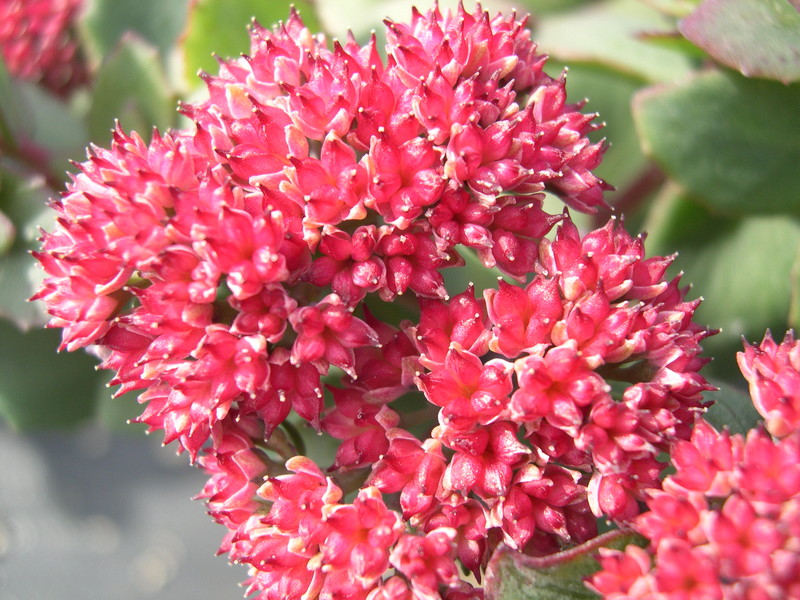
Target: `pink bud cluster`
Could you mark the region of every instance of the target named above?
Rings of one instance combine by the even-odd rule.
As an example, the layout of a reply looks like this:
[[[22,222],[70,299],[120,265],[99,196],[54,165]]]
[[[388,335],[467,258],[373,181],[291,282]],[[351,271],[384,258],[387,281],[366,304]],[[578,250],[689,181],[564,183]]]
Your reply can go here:
[[[602,570],[591,578],[590,586],[608,600],[658,599],[763,600],[800,598],[800,434],[797,430],[781,440],[772,439],[764,430],[753,430],[745,437],[718,432],[702,421],[697,424],[691,440],[678,443],[673,453],[673,463],[677,471],[663,482],[663,491],[651,491],[647,503],[650,511],[636,519],[636,528],[651,541],[649,549],[629,545],[625,551],[601,550]]]
[[[389,22],[386,65],[378,56],[375,37],[362,49],[352,39],[329,50],[321,36],[313,37],[296,14],[272,32],[253,25],[251,55],[221,65],[220,77],[207,76],[209,100],[183,109],[195,124],[190,130],[154,135],[150,143],[117,129],[110,149],[95,148],[55,207],[59,215],[57,228],[45,236],[39,258],[48,276],[37,297],[47,302],[53,326],[64,327],[63,348],[98,346],[122,391],[144,388],[142,422],[166,432],[167,441],[176,440],[194,456],[232,407],[263,416],[269,434],[292,409],[318,428],[323,396],[320,376],[334,366],[355,377],[355,348],[380,347],[379,334],[354,312],[369,293],[389,302],[408,291],[425,298],[446,298],[442,269],[462,263],[456,244],[476,249],[485,264],[523,277],[541,238],[559,218],[542,211],[542,192],[549,188],[577,208],[590,209],[601,203],[604,183],[590,173],[601,157],[601,146],[588,141],[592,117],[565,103],[564,80],[547,77],[523,22],[461,9],[455,15],[415,12],[410,26]]]
[[[460,8],[452,14],[414,12],[410,25],[387,22],[387,59],[380,59],[374,36],[365,47],[311,36],[296,13],[272,32],[253,25],[250,55],[222,63],[219,77],[206,76],[209,100],[182,108],[194,125],[186,130],[154,135],[150,144],[117,128],[110,149],[94,148],[55,207],[59,220],[36,255],[47,275],[37,297],[45,302],[67,350],[92,347],[122,393],[139,389],[144,411],[138,419],[187,452],[211,477],[202,492],[212,516],[230,530],[221,549],[250,568],[249,590],[262,598],[467,600],[482,597],[482,590],[461,579],[459,564],[478,580],[500,542],[529,554],[544,555],[595,536],[597,517],[630,521],[663,467],[657,456],[677,440],[687,439],[708,385],[700,375],[699,342],[711,332],[691,322],[699,301],[687,301],[677,278],[664,278],[671,258],[645,258],[643,238],[633,238],[615,221],[582,237],[566,213],[552,216],[543,210],[544,191],[553,192],[575,209],[591,211],[601,204],[605,184],[592,174],[603,149],[587,139],[593,117],[566,103],[564,78],[549,78],[522,21]],[[449,299],[441,270],[462,264],[462,247],[510,279],[476,297],[473,287]],[[299,451],[290,435],[299,420],[339,441],[327,474]],[[382,302],[394,302],[410,319],[379,320]]]
[[[750,394],[756,408],[765,420],[766,430],[774,436],[780,438],[800,429],[800,340],[794,341],[793,332],[788,331],[782,343],[776,344],[768,332],[760,345],[756,346],[745,344],[745,350],[737,356],[740,368],[750,386]]]
[[[327,478],[306,457],[289,459],[285,467],[294,474],[271,477],[258,491],[255,481],[266,472],[255,448],[262,436],[251,414],[225,426],[224,437],[199,459],[212,476],[204,493],[214,517],[232,532],[222,550],[253,569],[249,588],[267,598],[300,598],[308,588],[321,597],[376,598],[454,598],[479,594],[456,576],[458,562],[480,579],[490,557],[500,542],[531,555],[545,555],[596,536],[598,515],[626,522],[639,513],[639,501],[660,484],[658,454],[688,436],[708,385],[699,375],[698,341],[710,333],[690,321],[697,302],[685,302],[677,280],[662,280],[670,259],[644,259],[642,238],[632,238],[614,222],[581,238],[573,224],[565,220],[554,238],[540,241],[537,260],[528,265],[534,277],[526,286],[504,283],[477,299],[472,288],[448,301],[421,298],[419,323],[404,322],[399,330],[366,314],[365,321],[377,333],[380,346],[354,349],[356,377],[346,375],[339,386],[328,386],[333,404],[323,411],[321,430],[341,441]],[[327,512],[344,510],[342,484],[358,481],[359,493],[380,509],[381,518],[363,516],[357,507],[346,509],[353,530],[328,529]],[[415,401],[435,410],[438,418],[415,435],[415,416],[431,410],[407,411]],[[356,553],[357,539],[382,539],[381,554],[362,557]],[[352,562],[334,562],[328,544],[343,544]],[[386,581],[368,566],[378,564],[399,572]],[[406,553],[409,545],[424,557],[415,568]],[[304,482],[297,490],[276,496],[290,482]]]
[[[504,497],[503,510],[512,515],[528,513],[529,493],[519,494],[540,471],[517,468],[528,463],[547,464],[550,472],[587,488],[592,513],[623,521],[637,514],[641,490],[656,486],[662,466],[656,458],[673,440],[687,438],[696,413],[702,409],[701,393],[710,387],[696,372],[705,361],[699,357],[699,341],[710,333],[690,320],[699,301],[686,302],[677,280],[662,280],[671,259],[659,258],[644,259],[643,238],[632,238],[613,222],[582,237],[569,220],[562,224],[553,240],[542,240],[536,261],[529,265],[534,278],[523,287],[500,281],[499,289],[484,291],[485,303],[474,300],[470,291],[455,298],[449,307],[435,301],[424,302],[419,326],[412,328],[425,372],[416,381],[430,403],[441,407],[436,435],[454,454],[444,478],[448,486],[486,499]],[[528,539],[524,526],[516,525],[508,542],[523,548]],[[562,516],[550,525],[568,539],[564,528],[569,521]],[[531,449],[523,447],[518,438],[526,440]]]
[[[6,67],[11,75],[28,80],[38,81],[55,93],[63,95],[85,81],[86,71],[71,29],[83,4],[83,0],[1,0],[0,5],[0,54]]]
[[[752,401],[766,422],[766,429],[753,429],[745,437],[717,431],[703,420],[698,420],[690,440],[676,443],[671,453],[675,473],[665,479],[662,490],[649,490],[647,504],[650,510],[636,518],[633,526],[651,542],[647,549],[629,545],[624,552],[601,549],[600,562],[603,569],[589,580],[589,585],[607,600],[666,599],[773,600],[800,599],[800,428],[792,410],[798,405],[798,345],[790,331],[779,346],[768,333],[758,347],[745,343],[745,351],[738,356],[742,372],[750,384]]]

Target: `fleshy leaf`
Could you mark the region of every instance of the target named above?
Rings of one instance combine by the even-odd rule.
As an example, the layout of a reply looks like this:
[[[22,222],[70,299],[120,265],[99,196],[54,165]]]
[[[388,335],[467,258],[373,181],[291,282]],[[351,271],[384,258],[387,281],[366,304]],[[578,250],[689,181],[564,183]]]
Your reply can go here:
[[[379,25],[385,17],[402,22],[408,19],[412,3],[389,0],[350,0],[346,2],[316,2],[316,8],[324,29],[332,35],[344,38],[348,31],[352,31],[356,38],[363,43],[374,29],[380,42],[384,40],[383,27]],[[499,10],[507,13],[516,8],[520,16],[530,13],[537,20],[546,15],[567,12],[589,3],[594,0],[524,0],[514,3],[504,0],[490,0],[482,3],[483,7],[493,14]],[[453,13],[457,8],[460,0],[440,0],[438,4],[442,12],[449,10]],[[415,3],[420,10],[432,3]],[[472,3],[464,2],[465,7],[471,9]]]
[[[165,64],[169,61],[171,53],[178,38],[185,27],[189,0],[87,0],[80,26],[80,30],[84,40],[83,48],[87,51],[88,57],[93,66],[98,66],[108,54],[112,52],[126,32],[132,32],[156,47]]]
[[[567,78],[568,97],[573,101],[588,97],[584,110],[599,113],[597,121],[605,123],[603,128],[590,133],[590,139],[595,142],[607,138],[608,144],[601,163],[595,173],[617,189],[606,194],[606,200],[613,206],[616,199],[642,170],[648,162],[642,154],[633,121],[630,106],[633,95],[641,86],[641,81],[637,78],[593,63],[570,63]],[[548,61],[549,72],[558,75],[557,65],[550,65],[555,61]],[[572,215],[573,219],[579,217],[577,213]]]
[[[117,387],[109,387],[108,381],[113,377],[109,372],[103,371],[98,374],[97,383],[94,390],[95,396],[94,402],[96,419],[112,431],[123,430],[127,433],[131,432],[130,428],[135,427],[143,432],[147,431],[147,426],[139,423],[131,423],[130,421],[142,413],[142,406],[138,404],[139,391],[134,391],[115,397]]]
[[[475,251],[469,248],[459,247],[459,252],[465,260],[465,264],[463,268],[446,269],[441,272],[444,279],[446,288],[451,295],[459,294],[472,284],[475,288],[478,298],[484,289],[497,287],[498,277],[513,282],[511,277],[504,275],[499,269],[485,267]]]
[[[700,0],[644,0],[646,4],[647,4],[666,15],[669,15],[677,17],[683,17],[691,13],[697,6],[700,2]]]
[[[684,37],[676,30],[672,31],[653,31],[641,33],[639,39],[644,40],[653,45],[681,53],[687,56],[693,58],[700,63],[707,58],[707,54],[701,49]]]
[[[4,176],[0,193],[0,208],[13,225],[15,232],[13,241],[7,252],[0,257],[0,319],[11,319],[19,329],[26,329],[44,324],[47,320],[42,304],[26,301],[37,289],[43,275],[35,260],[30,256],[29,251],[37,247],[38,226],[52,219],[51,211],[47,210],[46,203],[50,190],[46,188],[40,179],[23,183]]]
[[[541,50],[564,62],[571,63],[577,61],[598,63],[646,81],[672,81],[686,74],[692,66],[692,61],[682,53],[655,45],[639,38],[639,33],[668,29],[672,26],[672,21],[640,2],[629,0],[608,0],[590,4],[581,9],[543,19],[536,32],[535,38]]]
[[[25,81],[13,80],[0,59],[0,170],[26,174],[44,174],[53,190],[61,188],[68,159],[80,155],[88,140],[83,119],[79,109],[50,94],[41,86]]]
[[[38,227],[53,221],[54,213],[45,206],[51,191],[40,179],[18,181],[5,174],[0,191],[0,207],[14,224],[16,233],[11,249],[0,260],[0,417],[19,428],[43,426],[71,426],[93,415],[98,374],[92,368],[98,361],[83,352],[56,354],[61,332],[39,329],[47,320],[43,303],[26,301],[40,285],[44,273],[28,251],[37,247]]]
[[[593,0],[521,0],[520,2],[509,5],[528,11],[537,18],[547,14],[572,10],[581,5],[587,4]],[[495,7],[493,2],[486,2],[482,4],[491,12],[495,10],[503,10],[506,6],[503,2],[495,3],[500,5]],[[456,6],[458,3],[451,0],[448,2],[439,2],[443,6]],[[520,13],[525,13],[521,9]]]
[[[369,0],[351,0],[347,2],[336,3],[332,2],[321,2],[318,6],[319,17],[326,31],[335,36],[344,37],[350,29],[358,40],[365,41],[371,30],[375,30],[380,40],[386,40],[383,36],[383,27],[375,27],[385,18],[406,20],[410,12],[410,4],[405,3],[390,5]]]
[[[776,82],[747,79],[733,72],[705,72],[678,85],[653,87],[642,91],[634,98],[634,117],[645,151],[693,196],[715,209],[734,214],[755,213],[800,212],[800,188],[797,184],[796,170],[800,160],[800,121],[797,117],[797,108],[800,104],[800,84],[785,86]]]
[[[83,119],[78,110],[45,91],[41,86],[19,81],[16,85],[19,89],[20,96],[25,108],[24,143],[35,163],[37,153],[41,160],[49,165],[54,181],[48,182],[58,189],[63,187],[62,182],[66,180],[65,171],[69,167],[68,160],[82,155],[89,139]],[[35,165],[33,167],[39,172],[47,171]],[[23,142],[21,137],[17,142]]]
[[[22,117],[24,105],[20,96],[19,90],[12,80],[1,57],[0,58],[0,146],[5,148],[12,147],[16,144],[16,139],[18,136],[18,130],[22,121]]]
[[[6,321],[0,319],[0,416],[17,428],[65,426],[75,425],[93,414],[98,375],[92,367],[98,361],[83,352],[56,354],[60,333],[54,330],[34,330],[23,333]]]
[[[720,431],[726,427],[733,433],[745,434],[760,422],[761,418],[756,410],[746,389],[746,383],[742,378],[742,387],[736,387],[720,380],[711,379],[711,383],[720,389],[714,391],[706,392],[703,397],[707,400],[713,400],[714,402],[705,414],[703,418]]]
[[[291,6],[295,6],[311,33],[316,34],[320,29],[313,4],[307,0],[292,1],[284,0],[272,0],[268,2],[261,0],[239,0],[232,2],[225,0],[197,0],[191,3],[187,28],[182,40],[187,80],[195,87],[202,87],[202,81],[195,76],[200,69],[214,74],[219,69],[213,54],[223,58],[235,57],[249,50],[249,38],[246,32],[246,28],[254,17],[264,27],[271,27],[289,16]]]
[[[91,137],[95,141],[110,140],[110,131],[114,126],[115,120],[119,120],[126,130],[136,130],[146,137],[154,125],[163,129],[175,124],[176,116],[176,104],[157,54],[156,49],[142,40],[131,35],[126,35],[115,50],[102,65],[97,75],[88,118]]]
[[[705,367],[706,372],[738,385],[742,380],[735,358],[735,353],[742,350],[742,336],[752,342],[761,339],[768,328],[780,338],[788,325],[792,300],[800,291],[800,283],[794,275],[800,245],[800,224],[792,218],[777,216],[753,216],[745,218],[726,218],[711,214],[701,206],[681,196],[666,196],[654,205],[645,229],[648,233],[647,248],[649,254],[680,253],[674,268],[685,271],[681,283],[693,285],[688,298],[703,296],[704,300],[696,313],[695,321],[723,331],[702,342],[707,354],[715,360]]]
[[[789,276],[790,280],[793,284],[791,290],[790,308],[789,315],[788,326],[796,331],[800,332],[800,282],[800,254],[800,245],[796,251],[794,261]]]
[[[747,77],[764,77],[787,83],[800,80],[800,11],[786,0],[705,0],[697,9],[679,23],[679,30],[688,39],[711,55],[718,62],[740,71]]]
[[[12,248],[16,235],[16,230],[14,224],[6,214],[0,209],[0,258],[4,255]]]
[[[636,534],[613,531],[602,535],[574,548],[554,555],[539,557],[528,556],[504,546],[495,551],[487,567],[484,592],[487,600],[596,600],[598,596],[584,585],[583,580],[598,570],[599,565],[595,558],[596,551],[602,547],[621,549],[630,544],[642,545],[643,539]]]

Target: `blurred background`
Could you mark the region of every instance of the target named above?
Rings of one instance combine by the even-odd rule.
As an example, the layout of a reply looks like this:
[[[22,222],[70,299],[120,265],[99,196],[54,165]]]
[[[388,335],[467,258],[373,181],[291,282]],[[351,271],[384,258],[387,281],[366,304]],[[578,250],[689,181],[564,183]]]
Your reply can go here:
[[[48,318],[39,304],[27,302],[40,283],[41,273],[31,255],[40,228],[49,229],[53,219],[46,202],[63,191],[71,161],[83,161],[87,144],[108,145],[115,120],[147,137],[153,128],[181,127],[176,103],[202,97],[205,92],[197,70],[217,71],[213,53],[226,58],[248,50],[247,25],[254,16],[267,27],[288,16],[290,2],[267,0],[0,0],[0,403],[0,598],[14,600],[93,598],[238,598],[245,572],[214,555],[224,531],[204,515],[203,503],[191,500],[203,487],[205,477],[140,427],[125,423],[140,412],[134,396],[112,399],[107,374],[95,372],[96,359],[85,352],[56,354],[60,332],[42,329]],[[706,373],[720,388],[712,419],[735,430],[747,430],[753,419],[734,360],[743,336],[755,342],[770,328],[777,339],[800,322],[800,189],[795,180],[800,157],[800,15],[797,2],[786,0],[524,0],[513,3],[519,14],[532,13],[529,24],[541,50],[551,56],[546,70],[555,77],[569,64],[567,91],[573,103],[588,99],[584,111],[597,112],[605,127],[594,134],[609,144],[599,175],[617,188],[607,198],[632,232],[647,231],[649,254],[681,253],[673,270],[694,286],[688,297],[705,297],[696,319],[723,331],[705,344],[714,360]],[[294,1],[309,28],[342,39],[349,29],[363,43],[374,29],[382,39],[382,19],[408,20],[410,1]],[[578,217],[586,229],[606,222],[607,214]],[[488,11],[511,11],[510,2],[483,2]]]

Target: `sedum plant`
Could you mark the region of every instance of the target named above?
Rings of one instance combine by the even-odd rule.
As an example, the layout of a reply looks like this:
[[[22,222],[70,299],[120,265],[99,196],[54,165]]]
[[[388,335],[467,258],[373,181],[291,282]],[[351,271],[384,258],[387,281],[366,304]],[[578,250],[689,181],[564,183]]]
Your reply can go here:
[[[737,95],[759,94],[780,110],[797,86],[751,81],[721,69],[690,75],[692,84],[663,84],[640,91],[633,106],[644,146],[661,167],[634,151],[625,189],[615,193],[602,171],[609,144],[596,136],[603,124],[568,92],[566,69],[553,72],[522,16],[461,6],[412,10],[409,21],[386,19],[384,33],[331,39],[312,30],[294,8],[274,27],[251,24],[249,51],[199,75],[206,88],[180,104],[181,120],[138,134],[117,123],[107,144],[92,146],[50,208],[55,216],[32,254],[45,273],[32,295],[48,313],[48,327],[61,329],[61,350],[89,350],[112,375],[117,397],[134,391],[142,410],[133,420],[159,432],[209,478],[199,496],[226,531],[220,551],[248,567],[246,595],[266,599],[442,600],[544,598],[800,598],[800,351],[790,332],[779,345],[769,335],[737,356],[752,398],[730,389],[725,365],[709,375],[701,343],[719,331],[697,318],[702,301],[660,249],[672,241],[713,253],[689,236],[722,207],[734,229],[772,225],[797,244],[796,224],[788,219],[734,221],[741,203],[714,190],[697,204],[691,198],[705,171],[691,164],[692,149],[669,133],[678,118],[665,105],[682,106],[727,85]],[[108,41],[107,6],[96,2],[72,31],[78,3],[10,3],[1,46],[11,86],[46,87],[62,98],[43,96],[68,113],[100,121],[124,64],[148,82],[179,81],[160,93],[165,103],[188,85],[141,40],[123,35],[112,59],[96,60]],[[651,33],[648,42],[688,72],[705,50],[716,59],[718,3],[708,0],[697,9],[666,1],[653,19],[680,28],[684,41]],[[3,106],[3,163],[17,191],[25,180],[58,191],[57,177],[30,131],[14,128],[9,100]],[[540,27],[544,35],[620,9],[617,1],[546,12]],[[181,41],[187,64],[216,5],[194,3]],[[119,99],[120,116],[159,125],[158,94]],[[655,227],[656,254],[612,210]],[[43,52],[37,66],[19,59],[35,52],[18,44],[20,28],[41,48],[60,47],[64,52]],[[769,195],[784,184],[775,176],[765,194],[767,211],[789,213],[796,203]],[[628,74],[606,73],[611,88],[629,90],[632,65],[605,60]],[[774,9],[784,23],[800,21],[783,7]],[[35,323],[40,316],[11,312],[18,321]],[[736,63],[737,53],[725,45],[724,64]],[[14,222],[7,217],[10,247],[16,246]],[[778,80],[793,81],[794,71],[779,68]],[[752,6],[741,1],[735,13],[745,18]],[[798,42],[788,25],[780,43]],[[748,60],[745,75],[761,74]]]

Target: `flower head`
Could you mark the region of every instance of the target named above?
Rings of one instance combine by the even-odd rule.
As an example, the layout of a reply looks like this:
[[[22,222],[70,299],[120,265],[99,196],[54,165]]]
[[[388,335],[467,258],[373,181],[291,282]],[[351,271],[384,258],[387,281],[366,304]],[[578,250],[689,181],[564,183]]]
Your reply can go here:
[[[353,39],[328,45],[322,36],[311,36],[296,13],[272,31],[254,24],[249,55],[222,63],[218,76],[204,74],[209,98],[181,108],[193,124],[185,130],[155,135],[149,144],[118,127],[110,149],[93,148],[61,199],[53,204],[60,219],[37,255],[48,276],[35,298],[44,300],[68,350],[95,345],[123,389],[145,389],[140,399],[148,405],[139,420],[164,431],[194,456],[229,412],[261,415],[267,436],[294,410],[319,427],[323,395],[320,378],[335,366],[355,380],[362,350],[381,348],[380,336],[365,320],[364,301],[373,294],[388,302],[406,293],[439,300],[448,297],[441,270],[463,264],[457,244],[477,249],[484,263],[523,277],[525,259],[534,257],[540,240],[560,217],[542,211],[542,192],[550,190],[578,209],[593,210],[602,203],[603,182],[592,174],[603,148],[588,141],[593,118],[566,102],[564,78],[552,79],[541,70],[546,57],[537,54],[522,21],[459,8],[454,14],[414,12],[411,24],[387,22],[387,59],[380,59],[374,37],[362,48]]]
[[[4,0],[0,5],[0,53],[7,68],[13,76],[39,82],[56,94],[63,95],[85,82],[87,73],[75,39],[73,28],[83,4],[83,0]]]
[[[710,388],[697,371],[705,361],[699,357],[699,340],[712,333],[690,321],[698,301],[685,301],[677,280],[662,279],[670,260],[659,257],[644,259],[643,238],[632,238],[615,222],[581,237],[574,225],[566,218],[552,241],[544,239],[525,270],[536,275],[524,286],[500,281],[498,289],[485,290],[483,303],[476,300],[471,290],[447,302],[424,300],[419,326],[409,327],[410,336],[416,341],[424,371],[415,381],[430,403],[440,407],[438,439],[455,453],[443,481],[445,488],[486,499],[506,496],[518,467],[553,460],[590,479],[582,488],[595,514],[625,520],[635,516],[644,490],[657,486],[661,466],[656,457],[676,440],[687,438],[697,414],[703,410],[702,392]],[[529,445],[516,450],[518,437],[524,437]]]
[[[761,343],[755,347],[745,343],[745,351],[737,355],[738,362],[743,374],[750,384],[750,393],[755,407],[765,420],[768,431],[775,436],[782,437],[800,429],[800,340],[794,341],[793,332],[788,331],[780,344],[775,343],[768,331]]]
[[[601,552],[602,570],[589,580],[590,587],[607,598],[796,598],[800,592],[797,575],[800,564],[800,437],[796,432],[778,441],[759,428],[752,431],[745,437],[716,432],[711,426],[701,422],[690,439],[677,443],[673,463],[677,471],[664,480],[663,491],[649,491],[647,502],[649,510],[634,521],[635,528],[651,541],[648,550],[630,546],[624,551],[607,550]]]

